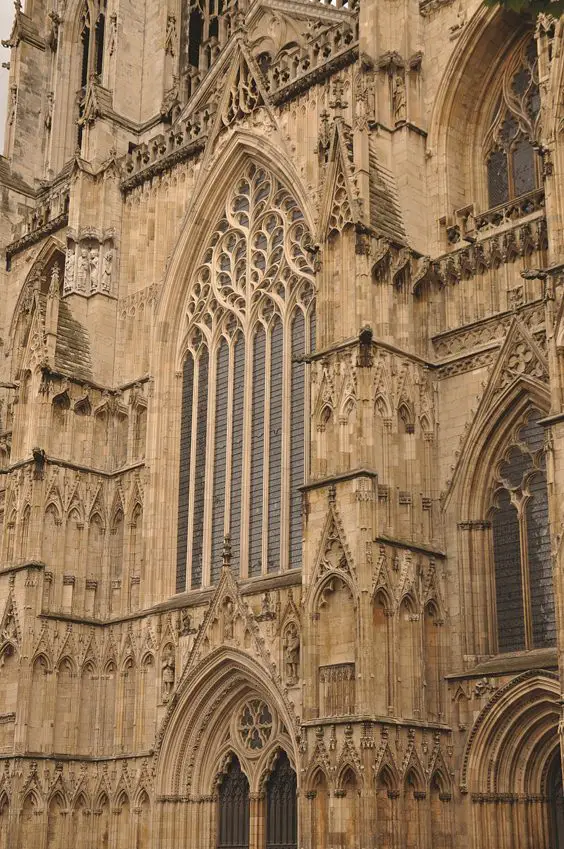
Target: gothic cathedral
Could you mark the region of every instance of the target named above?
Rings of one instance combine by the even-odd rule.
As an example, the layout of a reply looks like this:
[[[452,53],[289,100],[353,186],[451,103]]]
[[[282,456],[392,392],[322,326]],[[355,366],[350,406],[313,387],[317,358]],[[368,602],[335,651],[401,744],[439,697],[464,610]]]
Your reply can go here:
[[[532,17],[473,0],[27,0],[14,3],[5,148],[0,164],[0,849],[564,849],[564,815],[561,758],[564,627],[564,18]]]

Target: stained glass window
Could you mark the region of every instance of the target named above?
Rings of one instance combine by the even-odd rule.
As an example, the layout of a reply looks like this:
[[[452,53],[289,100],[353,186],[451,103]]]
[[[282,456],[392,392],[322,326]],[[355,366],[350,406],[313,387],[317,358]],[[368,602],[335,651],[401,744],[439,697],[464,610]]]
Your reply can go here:
[[[555,612],[549,537],[548,496],[544,464],[543,429],[539,423],[540,413],[534,409],[516,435],[515,442],[507,451],[497,470],[497,487],[492,524],[498,636],[498,650],[504,652],[552,646],[556,644]]]
[[[315,331],[314,274],[311,264],[310,235],[296,200],[271,172],[250,163],[234,186],[189,286],[186,310],[186,354],[183,378],[177,552],[177,592],[215,582],[220,575],[223,535],[230,532],[233,568],[250,577],[301,566],[302,529],[301,492],[307,473],[308,424],[305,357],[313,351]]]
[[[539,159],[534,149],[535,141],[538,137],[540,102],[538,78],[538,63],[534,38],[523,43],[517,55],[507,68],[501,81],[501,94],[496,104],[487,136],[489,141],[486,159],[489,206],[493,207],[533,191],[540,186],[540,176]]]

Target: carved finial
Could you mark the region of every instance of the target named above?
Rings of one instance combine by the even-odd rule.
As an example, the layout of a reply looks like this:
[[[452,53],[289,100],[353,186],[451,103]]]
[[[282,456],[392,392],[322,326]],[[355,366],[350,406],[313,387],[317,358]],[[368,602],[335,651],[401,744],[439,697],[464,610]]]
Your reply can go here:
[[[223,550],[222,557],[222,565],[224,569],[231,569],[231,560],[232,552],[231,543],[231,539],[229,534],[224,536]]]

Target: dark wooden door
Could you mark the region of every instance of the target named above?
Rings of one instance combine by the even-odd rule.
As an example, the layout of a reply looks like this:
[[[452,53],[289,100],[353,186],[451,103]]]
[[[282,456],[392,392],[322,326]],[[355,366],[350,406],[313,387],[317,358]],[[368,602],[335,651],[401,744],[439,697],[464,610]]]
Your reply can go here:
[[[220,787],[219,800],[219,822],[218,849],[249,849],[249,788],[248,779],[241,769],[238,759],[235,755]]]
[[[278,758],[267,785],[267,834],[266,849],[297,849],[297,788],[296,775],[286,754],[282,752]]]

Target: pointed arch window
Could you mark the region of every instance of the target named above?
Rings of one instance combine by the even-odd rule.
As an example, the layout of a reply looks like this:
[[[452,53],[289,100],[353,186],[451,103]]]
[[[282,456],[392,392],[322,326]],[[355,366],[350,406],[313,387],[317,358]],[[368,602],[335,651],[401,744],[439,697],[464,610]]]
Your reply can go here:
[[[541,186],[540,160],[534,149],[539,133],[540,103],[537,50],[534,38],[530,37],[521,46],[513,60],[507,67],[502,77],[500,93],[492,113],[486,141],[486,163],[489,206],[494,207],[533,191]]]
[[[539,420],[542,414],[537,410],[531,410],[516,433],[515,438],[497,469],[493,502],[492,525],[498,644],[499,652],[506,652],[546,647],[556,645],[555,609],[550,551],[548,499],[544,452],[544,432]]]
[[[85,0],[80,15],[80,86],[78,94],[78,141],[80,146],[82,139],[82,125],[79,120],[84,116],[86,102],[86,91],[91,75],[101,78],[104,68],[105,25],[106,21],[107,0]]]
[[[189,288],[186,352],[183,369],[177,557],[177,592],[213,583],[219,579],[223,538],[230,534],[233,564],[244,576],[254,576],[301,566],[301,489],[307,476],[308,434],[306,359],[315,346],[314,275],[309,253],[310,237],[302,213],[293,197],[272,173],[251,163],[232,190]]]

